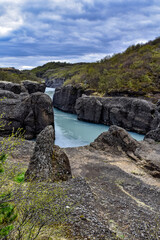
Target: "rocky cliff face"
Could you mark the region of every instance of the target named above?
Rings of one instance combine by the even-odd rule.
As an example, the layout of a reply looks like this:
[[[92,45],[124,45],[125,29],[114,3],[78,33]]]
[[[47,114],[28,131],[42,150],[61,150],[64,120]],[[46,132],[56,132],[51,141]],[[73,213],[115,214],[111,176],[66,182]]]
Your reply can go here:
[[[102,123],[108,125],[116,125],[124,128],[128,130],[133,131],[140,133],[145,134],[149,131],[156,128],[160,121],[160,114],[156,105],[144,100],[136,98],[120,97],[115,97],[105,98],[95,97],[83,96],[77,99],[75,108],[78,119],[98,123]]]
[[[13,94],[15,93],[9,91],[1,90],[0,93],[0,99],[1,97],[0,106],[0,116],[2,113],[2,120],[4,124],[4,128],[0,130],[0,135],[2,136],[11,134],[13,130],[17,130],[18,128],[22,128],[25,132],[25,138],[28,139],[32,139],[36,137],[47,125],[51,125],[54,126],[54,118],[53,111],[52,102],[49,96],[45,94],[40,92],[29,94],[25,93],[19,94]]]
[[[0,89],[5,90],[12,92],[16,94],[19,94],[25,92],[29,93],[29,94],[37,92],[45,92],[45,85],[43,82],[42,84],[28,80],[23,81],[21,84],[18,84],[10,82],[4,81],[0,81]]]
[[[45,83],[40,83],[42,84],[28,80],[26,80],[22,82],[23,86],[25,87],[29,94],[37,92],[43,92],[44,94],[45,90]]]
[[[46,87],[57,88],[57,87],[61,87],[63,84],[65,80],[65,78],[56,78],[52,79],[46,79],[45,82]]]
[[[151,130],[145,135],[145,139],[152,139],[157,142],[160,142],[160,124],[156,129],[152,130]]]
[[[84,92],[82,88],[80,86],[76,86],[68,85],[67,86],[59,88],[56,89],[55,92],[53,99],[53,103],[54,107],[55,107],[63,111],[71,113],[75,113],[75,104],[77,99],[82,96],[83,92]]]

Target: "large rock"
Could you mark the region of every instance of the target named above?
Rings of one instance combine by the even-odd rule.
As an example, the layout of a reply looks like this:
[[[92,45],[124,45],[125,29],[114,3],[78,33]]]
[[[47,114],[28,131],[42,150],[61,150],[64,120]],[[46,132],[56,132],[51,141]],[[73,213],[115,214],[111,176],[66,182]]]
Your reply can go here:
[[[134,152],[139,147],[140,143],[131,137],[129,133],[124,129],[120,127],[113,125],[112,125],[107,132],[104,132],[97,137],[94,142],[89,145],[93,146],[95,148],[100,150],[111,151],[112,148],[114,153],[117,152],[123,151],[127,153]]]
[[[18,94],[14,94],[13,92],[5,90],[1,90],[0,88],[0,99],[8,98],[17,99],[19,98],[19,95]]]
[[[48,80],[48,77],[45,81],[46,88],[47,87],[54,88],[61,87],[63,84],[65,80],[65,78],[49,78]]]
[[[152,139],[157,142],[160,142],[160,125],[155,129],[150,131],[145,135],[145,139]]]
[[[76,102],[76,112],[79,120],[84,119],[82,120],[93,122],[95,123],[99,123],[100,121],[102,109],[102,103],[95,97],[89,97],[88,99],[86,95],[81,98],[78,98]],[[87,101],[85,101],[85,98],[87,98]]]
[[[23,92],[28,92],[29,94],[37,92],[43,92],[44,94],[45,90],[45,83],[42,84],[28,80],[24,80],[21,84],[15,83],[4,81],[0,81],[0,89],[5,90],[12,92],[16,94],[25,93]]]
[[[4,81],[0,81],[0,89],[5,90],[12,92],[16,94],[20,94],[21,92],[25,92],[26,90],[24,86],[20,84],[10,82]]]
[[[67,155],[58,146],[54,146],[54,130],[52,126],[47,126],[38,136],[37,138],[35,147],[33,155],[31,158],[28,169],[25,175],[25,179],[27,180],[34,181],[53,181],[68,180],[71,176],[71,171],[69,161]]]
[[[43,92],[44,94],[45,90],[45,83],[40,83],[42,84],[33,81],[27,80],[23,81],[22,83],[27,90],[29,94],[37,92]]]
[[[18,98],[16,94],[15,97],[10,96],[10,98],[3,98],[3,96],[2,95],[2,100],[0,102],[0,114],[4,114],[2,120],[5,125],[4,129],[0,129],[0,134],[1,136],[8,135],[12,133],[13,129],[16,131],[18,128],[22,128],[25,132],[25,138],[27,139],[31,139],[36,137],[45,127],[49,125],[53,125],[54,127],[54,120],[52,102],[49,96],[43,93],[38,92],[30,95],[28,94],[21,96],[20,94]],[[9,93],[8,92],[4,91],[4,96]]]
[[[53,99],[53,103],[54,107],[55,107],[63,111],[71,113],[75,113],[75,104],[77,99],[82,95],[84,91],[83,90],[80,86],[76,86],[68,85],[60,88],[56,88],[55,93]]]
[[[108,125],[116,125],[124,128],[128,130],[133,131],[144,134],[151,130],[156,128],[160,121],[160,113],[159,113],[156,105],[149,102],[145,100],[134,98],[122,97],[118,97],[102,98],[98,97],[82,96],[77,100],[75,108],[77,114],[78,120],[84,120],[98,123],[102,123]]]
[[[152,176],[156,177],[160,177],[160,144],[155,144],[154,141],[143,141],[139,142],[132,138],[127,131],[122,128],[113,125],[113,126],[110,127],[108,132],[105,132],[100,135],[94,142],[90,144],[90,146],[98,150],[105,151],[107,155],[108,154],[113,154],[118,156],[122,156],[127,155],[130,159],[135,161],[139,165],[149,172]]]

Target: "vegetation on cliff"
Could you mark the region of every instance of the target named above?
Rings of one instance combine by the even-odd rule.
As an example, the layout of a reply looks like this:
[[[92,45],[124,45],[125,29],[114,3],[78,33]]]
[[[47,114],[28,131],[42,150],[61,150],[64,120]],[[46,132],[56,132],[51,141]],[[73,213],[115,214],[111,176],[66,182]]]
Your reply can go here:
[[[138,92],[136,93],[146,94],[152,92],[156,92],[160,91],[160,37],[145,44],[139,44],[131,46],[122,53],[116,54],[111,57],[109,56],[96,63],[80,63],[76,64],[60,63],[51,62],[30,71],[34,74],[38,77],[47,78],[62,78],[66,79],[65,84],[81,84],[85,88],[89,88],[97,91],[103,94],[107,92],[122,91]]]
[[[131,46],[124,51],[123,53],[119,53],[112,56],[108,56],[101,60],[97,62],[93,63],[80,63],[72,64],[64,62],[50,62],[42,66],[37,67],[31,70],[26,70],[20,71],[16,69],[12,68],[0,68],[0,80],[10,81],[15,82],[20,82],[23,80],[28,79],[36,81],[40,81],[43,79],[48,79],[63,78],[65,81],[64,85],[71,84],[73,85],[80,84],[87,89],[92,89],[102,94],[115,92],[116,91],[122,92],[126,91],[131,92],[136,92],[137,94],[146,95],[149,93],[155,93],[160,91],[160,37],[156,39],[145,44],[139,44]]]
[[[33,81],[40,82],[41,82],[42,79],[41,79],[37,77],[31,72],[27,70],[20,71],[20,70],[13,68],[0,68],[0,81],[7,81],[15,83],[19,83],[24,80],[28,80],[28,79]]]

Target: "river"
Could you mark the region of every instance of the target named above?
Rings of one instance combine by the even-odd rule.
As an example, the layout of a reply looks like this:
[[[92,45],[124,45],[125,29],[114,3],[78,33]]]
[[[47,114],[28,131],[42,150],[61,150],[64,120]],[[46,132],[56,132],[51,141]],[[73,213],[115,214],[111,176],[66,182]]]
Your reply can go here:
[[[55,131],[55,138],[56,136],[55,144],[60,146],[61,147],[72,147],[83,146],[88,144],[94,141],[94,139],[98,137],[102,132],[107,131],[109,127],[105,125],[101,124],[95,124],[77,120],[77,116],[74,114],[67,113],[54,108]],[[139,141],[144,139],[144,135],[138,134],[133,132],[129,132],[133,138],[134,138]],[[53,100],[54,89],[52,88],[46,88],[46,94],[48,94]]]

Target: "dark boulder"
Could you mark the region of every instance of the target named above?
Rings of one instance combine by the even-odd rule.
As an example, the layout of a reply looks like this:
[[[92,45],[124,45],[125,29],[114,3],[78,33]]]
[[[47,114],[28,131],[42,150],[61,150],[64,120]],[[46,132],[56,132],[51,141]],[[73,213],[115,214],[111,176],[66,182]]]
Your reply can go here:
[[[113,126],[110,127],[108,132],[105,132],[100,135],[94,142],[90,144],[90,146],[97,150],[99,150],[103,151],[107,154],[112,156],[113,155],[124,157],[126,156],[135,162],[141,167],[148,171],[152,176],[156,177],[160,177],[160,144],[155,144],[155,142],[153,141],[147,141],[149,140],[139,142],[132,138],[127,131],[122,128],[113,125]]]
[[[19,95],[18,94],[14,94],[13,92],[5,90],[0,89],[0,99],[8,98],[17,99],[19,98]]]
[[[156,105],[157,107],[157,109],[160,113],[160,99],[159,99]]]
[[[42,84],[33,81],[27,80],[23,81],[22,83],[27,90],[29,94],[37,92],[43,92],[44,94],[45,90],[45,83],[40,83]]]
[[[58,146],[54,145],[53,150],[53,177],[54,175],[53,180],[56,181],[62,180],[64,181],[69,179],[70,177],[71,179],[71,170],[69,160],[65,152]]]
[[[0,89],[5,90],[12,92],[16,94],[20,94],[21,92],[25,92],[26,90],[24,86],[20,84],[9,82],[4,81],[0,81]]]
[[[48,80],[48,77],[45,81],[46,88],[47,87],[54,88],[61,87],[63,84],[65,80],[65,78],[49,78]]]
[[[60,88],[56,88],[55,93],[53,99],[53,103],[54,107],[55,107],[63,111],[71,113],[75,113],[75,105],[76,101],[84,92],[85,91],[81,88],[83,87],[77,86],[68,85]]]
[[[29,94],[37,92],[45,92],[45,85],[44,83],[42,84],[28,80],[26,80],[22,82],[22,84],[15,83],[3,81],[0,81],[0,89],[5,90],[12,92],[16,94],[25,93],[23,92],[28,92]]]
[[[88,97],[86,96],[81,97],[83,98],[79,98],[77,99],[75,109],[79,120],[83,120],[92,122],[97,123],[99,123],[101,118],[102,107],[102,103],[95,97],[93,97],[87,98],[87,101],[85,101],[85,97]]]
[[[34,93],[30,95],[28,93],[24,96],[18,95],[19,97],[18,99],[16,94],[15,96],[8,98],[3,98],[3,96],[0,102],[0,114],[4,115],[3,116],[2,119],[5,125],[3,129],[0,129],[0,134],[1,136],[8,135],[12,133],[13,129],[16,131],[18,128],[22,128],[25,132],[25,137],[26,139],[30,139],[35,138],[37,134],[38,134],[48,125],[53,125],[54,127],[54,120],[52,102],[49,96],[43,93],[37,92],[39,93]],[[5,90],[4,93],[4,97],[6,93],[6,91]]]
[[[112,125],[107,132],[104,132],[98,136],[93,143],[89,144],[92,146],[97,149],[102,150],[106,150],[110,151],[111,149],[112,148],[114,152],[117,151],[117,152],[121,151],[128,152],[134,152],[139,146],[139,142],[132,138],[128,132],[124,129],[120,127],[113,125]]]
[[[49,125],[53,125],[54,127],[54,119],[52,102],[49,96],[43,93],[38,92],[30,95],[30,97],[24,101],[24,104],[28,105],[29,102],[30,106],[30,110],[24,121],[25,125],[32,129],[32,122],[34,122],[35,127],[35,131],[36,135],[40,133],[45,127]]]
[[[152,139],[157,142],[160,142],[160,126],[159,126],[155,129],[150,131],[145,135],[145,139],[149,139],[147,138]]]
[[[58,146],[54,146],[54,130],[52,126],[47,126],[38,136],[37,138],[35,147],[33,155],[31,158],[28,169],[26,172],[25,177],[26,180],[35,181],[51,181],[68,180],[71,176],[71,171],[69,161],[67,155]]]
[[[102,100],[103,104],[102,121],[104,123],[108,125],[112,125],[112,124],[125,128],[125,129],[133,131],[144,134],[150,130],[155,128],[160,120],[160,115],[156,109],[156,105],[153,104],[145,100],[139,99],[137,98],[115,97],[113,98],[103,98]]]

